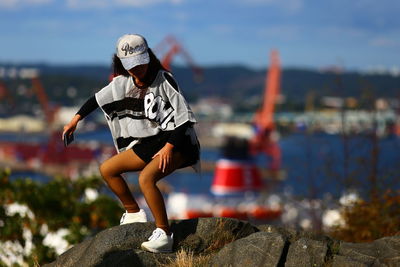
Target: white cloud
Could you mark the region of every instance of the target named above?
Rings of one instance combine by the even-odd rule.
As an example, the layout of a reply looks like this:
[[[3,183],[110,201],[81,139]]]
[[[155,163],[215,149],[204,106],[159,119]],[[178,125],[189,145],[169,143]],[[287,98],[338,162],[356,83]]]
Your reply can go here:
[[[105,8],[109,6],[111,6],[110,5],[109,1],[105,0],[67,0],[66,4],[68,8],[76,9],[95,8]]]
[[[400,47],[400,39],[398,38],[396,33],[389,33],[385,36],[377,36],[374,32],[370,30],[365,28],[346,26],[323,26],[317,27],[314,31],[314,33],[323,38],[327,39],[331,39],[353,41],[362,42],[366,44],[371,47],[382,47],[389,48]]]
[[[296,39],[300,37],[301,33],[302,30],[300,26],[294,25],[275,25],[277,26],[273,26],[265,27],[261,28],[256,31],[257,36],[268,39],[277,39],[287,41],[291,41]]]
[[[322,40],[347,41],[354,41],[361,40],[365,41],[366,38],[368,38],[369,34],[365,29],[355,27],[347,26],[343,26],[329,25],[327,26],[322,24],[320,25],[316,25],[312,28],[308,28],[308,32],[313,35],[311,36],[322,38]]]
[[[260,5],[271,4],[275,4],[281,2],[278,0],[238,0],[240,1],[236,1],[243,4],[254,5]]]
[[[67,0],[67,7],[75,9],[97,8],[101,8],[124,7],[143,7],[150,6],[161,3],[182,4],[183,0],[145,0],[147,1],[139,0]]]
[[[212,25],[210,30],[217,34],[221,35],[232,34],[234,31],[234,29],[232,25],[225,24],[221,24],[217,25]]]
[[[188,21],[190,19],[190,15],[188,13],[181,11],[178,12],[174,14],[174,18],[179,21]]]
[[[20,2],[24,2],[28,4],[45,4],[53,2],[53,0],[24,0]]]
[[[179,4],[183,2],[183,0],[149,0],[145,1],[141,0],[115,0],[116,4],[118,4],[124,6],[147,6],[159,3],[167,2],[174,4]]]
[[[371,46],[378,47],[398,47],[400,46],[400,42],[396,40],[391,39],[386,37],[377,37],[379,38],[375,38],[369,41],[369,45]]]
[[[53,0],[1,0],[0,3],[0,10],[1,8],[6,9],[13,9],[27,6],[44,5],[53,2]]]
[[[17,0],[2,0],[4,1],[0,1],[0,9],[1,7],[6,8],[11,8],[16,7],[18,2],[20,1]]]
[[[295,13],[303,9],[304,5],[304,0],[252,0],[236,0],[237,3],[241,5],[248,6],[275,6],[280,8],[291,13]]]

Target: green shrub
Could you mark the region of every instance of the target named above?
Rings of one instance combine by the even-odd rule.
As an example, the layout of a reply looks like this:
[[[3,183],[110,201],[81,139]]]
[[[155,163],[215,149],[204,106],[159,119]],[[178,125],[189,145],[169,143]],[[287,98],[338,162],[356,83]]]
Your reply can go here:
[[[342,215],[345,223],[341,226],[337,226],[330,234],[332,237],[349,242],[369,242],[385,236],[391,236],[400,234],[400,197],[399,192],[393,192],[389,191],[381,197],[375,197],[368,201],[361,200],[353,205],[345,208],[342,212]]]
[[[13,241],[18,241],[22,247],[26,247],[26,241],[34,244],[29,255],[24,255],[24,261],[31,266],[39,265],[53,261],[58,255],[54,249],[42,244],[48,232],[55,232],[60,229],[68,229],[68,233],[64,238],[70,246],[76,244],[104,229],[118,224],[120,215],[124,211],[117,200],[105,194],[99,194],[95,200],[89,201],[85,198],[85,190],[91,188],[100,191],[104,186],[103,180],[99,177],[84,177],[74,180],[57,177],[46,183],[40,183],[28,178],[21,178],[10,182],[10,170],[0,170],[0,242]],[[30,215],[21,213],[7,214],[7,208],[11,205],[19,205],[29,211]],[[23,230],[30,232],[31,240],[27,241]],[[0,259],[0,266],[5,264]]]

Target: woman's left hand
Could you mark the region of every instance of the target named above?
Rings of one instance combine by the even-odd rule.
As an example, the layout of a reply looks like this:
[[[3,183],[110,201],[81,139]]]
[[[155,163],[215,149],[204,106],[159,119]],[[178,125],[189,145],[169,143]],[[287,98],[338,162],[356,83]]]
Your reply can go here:
[[[173,145],[169,143],[166,143],[164,147],[157,152],[152,158],[154,159],[155,157],[159,156],[159,168],[162,172],[166,172],[172,160],[173,150]]]

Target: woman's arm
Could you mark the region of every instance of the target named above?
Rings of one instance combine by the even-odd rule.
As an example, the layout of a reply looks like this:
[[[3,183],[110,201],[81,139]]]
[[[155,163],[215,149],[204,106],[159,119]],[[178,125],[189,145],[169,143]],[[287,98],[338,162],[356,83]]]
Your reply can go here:
[[[82,106],[76,114],[78,114],[82,117],[79,119],[82,119],[86,117],[88,115],[93,111],[99,107],[99,106],[96,100],[95,96],[93,96],[87,100]]]
[[[180,146],[184,137],[186,131],[188,127],[189,127],[193,124],[189,121],[173,130],[167,142],[164,147],[159,150],[153,157],[154,158],[158,156],[160,157],[159,165],[159,169],[163,172],[165,172],[168,168],[171,161],[172,160],[173,148],[177,146]]]
[[[68,124],[65,125],[63,129],[63,133],[62,137],[64,140],[64,135],[66,134],[71,135],[75,130],[79,121],[86,117],[88,115],[93,111],[99,107],[99,106],[95,98],[95,96],[93,96],[87,100],[75,115]]]
[[[180,145],[181,144],[184,137],[186,131],[193,123],[189,121],[185,122],[185,123],[173,130],[167,142],[171,144],[175,147]]]

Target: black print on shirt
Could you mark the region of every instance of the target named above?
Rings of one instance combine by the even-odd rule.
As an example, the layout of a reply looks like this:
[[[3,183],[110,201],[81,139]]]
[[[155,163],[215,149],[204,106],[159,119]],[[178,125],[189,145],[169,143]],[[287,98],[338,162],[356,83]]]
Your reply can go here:
[[[156,96],[152,93],[150,93],[145,96],[144,102],[145,110],[145,116],[149,119],[159,124],[164,131],[167,127],[168,123],[174,121],[173,108],[170,104],[162,100],[161,96],[154,97]]]

